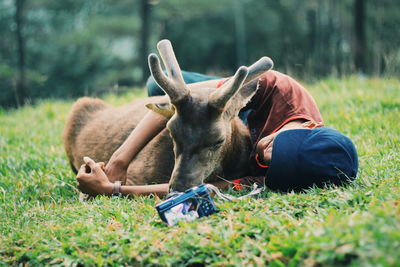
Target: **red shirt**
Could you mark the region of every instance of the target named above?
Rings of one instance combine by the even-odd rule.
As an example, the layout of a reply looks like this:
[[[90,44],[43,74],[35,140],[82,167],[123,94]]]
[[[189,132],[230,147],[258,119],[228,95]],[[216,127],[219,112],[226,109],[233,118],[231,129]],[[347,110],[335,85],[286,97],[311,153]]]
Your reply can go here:
[[[259,77],[258,84],[259,88],[250,101],[243,110],[252,110],[247,119],[253,146],[253,150],[251,154],[254,175],[265,175],[265,169],[263,169],[256,164],[254,159],[256,144],[260,139],[277,131],[288,122],[298,119],[303,119],[307,121],[318,122],[322,122],[323,120],[315,101],[305,88],[292,78],[276,71],[271,70],[264,73]],[[218,87],[222,86],[221,82]]]

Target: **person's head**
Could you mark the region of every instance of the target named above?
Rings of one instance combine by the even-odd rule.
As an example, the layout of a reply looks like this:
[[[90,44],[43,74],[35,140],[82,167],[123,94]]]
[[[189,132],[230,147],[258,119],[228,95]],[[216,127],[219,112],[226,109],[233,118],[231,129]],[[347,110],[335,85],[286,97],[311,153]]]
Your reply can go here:
[[[358,166],[358,159],[356,149],[354,145],[350,139],[337,131],[326,127],[322,127],[314,129],[296,129],[283,131],[272,137],[273,139],[270,164],[266,174],[266,184],[269,188],[282,191],[295,190],[301,190],[314,186],[323,186],[326,184],[332,184],[339,185],[354,180],[357,174]]]

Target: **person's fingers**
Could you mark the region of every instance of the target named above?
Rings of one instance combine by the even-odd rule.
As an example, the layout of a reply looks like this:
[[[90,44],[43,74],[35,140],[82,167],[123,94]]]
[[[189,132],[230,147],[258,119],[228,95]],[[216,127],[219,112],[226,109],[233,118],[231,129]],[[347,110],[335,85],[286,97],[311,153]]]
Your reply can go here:
[[[266,146],[266,141],[268,140],[264,139],[261,139],[258,143],[256,147],[256,153],[260,155],[260,156],[262,155],[264,150]]]
[[[260,155],[258,156],[263,156],[265,150],[270,146],[274,139],[275,135],[270,135],[261,139],[258,143],[256,147],[256,153]]]
[[[82,173],[78,173],[76,177],[76,179],[79,183],[80,182],[84,180],[89,178],[90,176],[91,175],[84,172]]]
[[[84,162],[92,168],[95,167],[96,163],[95,164],[94,160],[87,156],[86,156],[84,157],[83,158]]]
[[[105,163],[103,162],[98,162],[98,164],[103,171],[105,171]]]
[[[105,166],[105,169],[109,169],[111,164],[110,165],[111,160],[109,160]]]
[[[100,168],[95,162],[94,160],[89,157],[85,156],[87,157],[84,157],[83,159],[86,164],[87,165],[91,168],[92,172],[94,172],[99,168]]]
[[[86,164],[82,164],[79,170],[78,171],[77,175],[79,175],[81,173],[85,173],[86,171]]]

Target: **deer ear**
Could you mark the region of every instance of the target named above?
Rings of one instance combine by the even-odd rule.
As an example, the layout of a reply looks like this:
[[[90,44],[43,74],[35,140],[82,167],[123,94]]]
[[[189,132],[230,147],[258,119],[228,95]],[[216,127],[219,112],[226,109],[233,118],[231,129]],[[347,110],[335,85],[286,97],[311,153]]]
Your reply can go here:
[[[225,109],[225,116],[226,116],[230,119],[232,119],[239,114],[240,110],[246,106],[250,100],[255,94],[258,89],[258,80],[256,79],[250,82],[249,82],[241,88],[240,89],[238,93],[229,101],[227,106]]]
[[[158,104],[148,103],[150,104],[146,104],[146,108],[147,108],[163,116],[168,119],[172,117],[175,113],[175,108],[169,103]]]
[[[262,57],[252,65],[248,67],[248,74],[245,81],[243,85],[233,97],[229,101],[228,106],[225,110],[226,116],[232,118],[238,115],[240,110],[247,105],[247,104],[254,95],[258,89],[258,77],[263,73],[269,70],[273,67],[273,62],[270,58],[266,57]]]

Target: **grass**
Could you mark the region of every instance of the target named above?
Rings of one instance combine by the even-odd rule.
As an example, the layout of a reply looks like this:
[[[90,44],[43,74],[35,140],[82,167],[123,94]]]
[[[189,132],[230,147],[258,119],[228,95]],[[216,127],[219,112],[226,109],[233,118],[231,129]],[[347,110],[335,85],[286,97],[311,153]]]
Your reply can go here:
[[[220,210],[219,214],[188,223],[183,222],[173,227],[165,226],[158,217],[154,208],[155,199],[150,197],[138,197],[131,199],[98,197],[90,202],[80,202],[74,182],[74,177],[66,160],[61,139],[62,130],[72,102],[46,101],[14,111],[0,111],[0,265],[18,264],[39,265],[159,265],[165,266],[188,265],[204,265],[227,266],[237,265],[306,266],[398,266],[400,259],[400,122],[400,80],[368,79],[351,77],[343,80],[329,79],[307,86],[320,106],[326,125],[338,129],[353,139],[359,151],[360,170],[357,181],[350,186],[321,189],[313,188],[304,193],[292,193],[284,194],[267,191],[260,198],[231,202],[225,202],[215,199]],[[127,102],[138,95],[130,93],[120,97],[112,96],[105,97],[108,103],[119,104]]]

